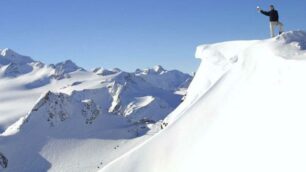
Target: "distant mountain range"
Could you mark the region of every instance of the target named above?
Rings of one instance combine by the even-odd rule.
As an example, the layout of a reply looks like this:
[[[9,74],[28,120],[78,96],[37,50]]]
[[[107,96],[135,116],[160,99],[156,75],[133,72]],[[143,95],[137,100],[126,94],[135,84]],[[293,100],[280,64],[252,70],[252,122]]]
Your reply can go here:
[[[0,166],[5,167],[10,171],[45,171],[49,169],[56,171],[62,166],[61,162],[71,162],[70,166],[74,166],[77,171],[94,169],[99,163],[96,157],[106,157],[107,161],[111,161],[111,157],[112,151],[98,150],[94,153],[91,148],[108,147],[124,140],[138,137],[151,132],[160,130],[164,118],[179,105],[193,77],[176,70],[169,71],[160,66],[142,70],[138,69],[134,72],[125,72],[116,68],[111,70],[100,68],[88,71],[78,66],[70,60],[53,65],[48,65],[17,53],[9,49],[2,49],[0,57],[0,129],[2,133],[0,137]],[[92,158],[85,159],[80,156],[75,157],[74,155],[90,154]],[[77,166],[74,161],[68,160],[72,157],[84,163]],[[86,150],[79,149],[79,144]],[[68,169],[74,171],[73,167]]]

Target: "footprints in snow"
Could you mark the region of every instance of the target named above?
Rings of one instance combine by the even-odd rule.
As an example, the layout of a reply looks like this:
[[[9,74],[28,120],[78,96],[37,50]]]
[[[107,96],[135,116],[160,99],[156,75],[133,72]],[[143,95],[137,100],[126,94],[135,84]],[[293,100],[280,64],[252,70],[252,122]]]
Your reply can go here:
[[[119,148],[119,145],[116,145],[114,148],[115,150]]]
[[[101,161],[99,165],[97,167],[99,170],[103,165],[103,161]],[[112,149],[116,150],[121,146],[117,145]]]

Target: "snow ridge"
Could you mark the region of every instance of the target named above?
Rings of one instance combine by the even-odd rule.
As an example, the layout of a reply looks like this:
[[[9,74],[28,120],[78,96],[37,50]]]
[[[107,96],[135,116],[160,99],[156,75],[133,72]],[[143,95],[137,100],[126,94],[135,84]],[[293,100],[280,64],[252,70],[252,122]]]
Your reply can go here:
[[[302,46],[306,38],[305,31],[294,31],[285,33],[273,39],[253,41],[234,41],[202,46],[197,47],[196,57],[203,60],[188,90],[186,100],[166,118],[168,127],[104,167],[101,171],[105,172],[128,171],[138,172],[145,171],[167,171],[171,172],[200,171],[293,171],[306,171],[304,163],[306,151],[305,147],[306,141],[304,137],[306,129],[305,125],[306,119],[304,114],[306,113],[302,100],[306,97],[304,89],[306,85],[304,77],[306,60],[306,49]]]

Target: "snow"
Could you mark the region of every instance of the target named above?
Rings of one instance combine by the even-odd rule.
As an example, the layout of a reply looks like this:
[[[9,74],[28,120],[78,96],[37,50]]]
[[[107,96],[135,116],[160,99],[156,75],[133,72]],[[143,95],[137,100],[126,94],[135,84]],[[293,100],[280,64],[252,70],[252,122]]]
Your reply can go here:
[[[79,67],[74,63],[70,60],[66,60],[65,62],[62,62],[55,65],[54,66],[52,65],[50,66],[54,68],[54,72],[53,76],[57,79],[62,79],[66,77],[70,77],[69,73],[71,73],[77,71],[83,71],[85,70]]]
[[[96,68],[92,71],[98,75],[102,75],[105,76],[115,74],[121,71],[120,69],[116,69],[110,70],[99,67],[100,68]]]
[[[31,109],[35,103],[41,95],[49,90],[56,90],[69,84],[75,82],[79,80],[88,80],[96,75],[89,73],[84,74],[84,76],[77,77],[60,81],[53,78],[54,69],[49,67],[46,65],[40,66],[40,63],[26,63],[28,64],[17,65],[17,69],[24,65],[29,66],[33,69],[31,72],[21,72],[17,75],[12,75],[8,76],[3,74],[7,71],[5,67],[0,67],[0,93],[1,91],[0,98],[0,131],[2,131],[16,121],[21,117],[26,115]],[[79,76],[82,72],[78,72]],[[5,70],[1,69],[5,68]]]
[[[105,74],[103,70],[87,71],[68,60],[54,65],[47,65],[37,61],[30,60],[26,57],[5,49],[0,58],[0,134],[0,169],[4,167],[6,171],[70,171],[95,171],[112,161],[160,130],[162,122],[167,115],[180,104],[182,96],[176,93],[177,90],[186,90],[188,85],[183,85],[193,77],[178,71],[171,71],[163,70],[186,80],[177,81],[175,77],[154,76],[154,78],[163,77],[162,81],[167,87],[159,88],[157,83],[145,81],[143,77],[151,78],[148,74],[140,76],[135,73],[124,72],[119,69],[107,70],[113,72]],[[12,69],[8,70],[9,65],[15,65]],[[170,83],[176,83],[177,87],[171,85]],[[32,70],[22,70],[28,67]]]
[[[165,171],[169,172],[202,171],[217,172],[224,171],[253,172],[261,171],[265,172],[276,171],[306,171],[306,141],[305,137],[306,131],[306,109],[304,104],[306,95],[305,89],[306,85],[305,75],[306,55],[305,47],[306,33],[302,31],[291,31],[272,39],[249,41],[235,41],[199,46],[196,52],[196,57],[203,60],[188,90],[186,99],[177,109],[170,114],[165,121],[168,124],[166,128],[135,147],[105,166],[101,171],[105,172],[130,171],[136,172]]]
[[[198,46],[196,52],[196,57],[203,60],[193,79],[189,76],[178,71],[168,71],[159,66],[147,69],[139,69],[132,73],[125,72],[118,69],[110,70],[98,68],[93,71],[87,71],[69,61],[53,65],[47,65],[6,50],[1,50],[0,65],[0,126],[4,132],[0,136],[0,166],[7,171],[91,171],[114,172],[128,171],[135,172],[165,171],[170,172],[201,171],[217,172],[224,171],[249,172],[256,171],[306,171],[306,138],[306,109],[304,104],[306,95],[306,81],[304,76],[306,72],[306,31],[291,31],[272,39],[244,41],[234,41]],[[14,70],[7,70],[10,64],[15,64]],[[24,70],[24,66],[32,67],[30,71]],[[11,71],[9,75],[4,75],[6,71]],[[182,95],[186,96],[181,104]],[[189,86],[187,93],[183,91]]]
[[[29,57],[20,55],[12,50],[7,48],[2,50],[0,48],[0,65],[3,65],[8,64],[14,62],[12,63],[20,64],[24,64],[33,62],[33,60]]]
[[[169,71],[165,70],[162,66],[159,65],[155,66],[151,69],[150,68],[148,69],[141,70],[139,69],[135,71],[136,75],[140,77],[146,81],[147,82],[157,87],[167,90],[173,90],[177,88],[188,88],[191,80],[189,80],[187,79],[191,77],[187,74],[181,75],[179,71],[175,70]],[[185,81],[185,85],[189,85],[187,87],[181,87],[179,86],[183,86],[183,85]]]

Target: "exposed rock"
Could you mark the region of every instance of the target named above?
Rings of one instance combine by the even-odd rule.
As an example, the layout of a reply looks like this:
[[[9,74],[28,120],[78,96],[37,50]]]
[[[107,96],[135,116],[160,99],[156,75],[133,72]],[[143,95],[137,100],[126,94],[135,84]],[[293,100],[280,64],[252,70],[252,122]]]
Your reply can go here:
[[[7,168],[8,164],[8,160],[0,151],[0,166],[3,168]]]

